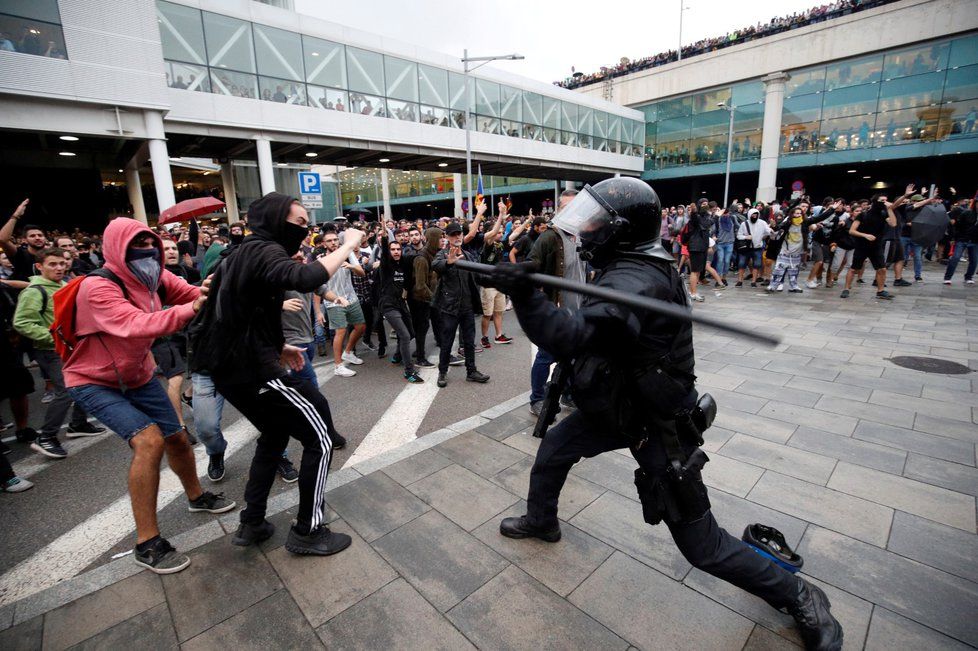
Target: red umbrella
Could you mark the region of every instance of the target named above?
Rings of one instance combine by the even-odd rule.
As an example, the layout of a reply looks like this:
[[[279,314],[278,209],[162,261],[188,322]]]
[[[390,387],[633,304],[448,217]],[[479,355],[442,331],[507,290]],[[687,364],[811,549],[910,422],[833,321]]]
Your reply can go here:
[[[170,223],[186,221],[198,216],[209,214],[220,211],[225,207],[225,203],[213,197],[203,197],[186,200],[178,203],[162,212],[159,217],[158,225],[162,225]]]

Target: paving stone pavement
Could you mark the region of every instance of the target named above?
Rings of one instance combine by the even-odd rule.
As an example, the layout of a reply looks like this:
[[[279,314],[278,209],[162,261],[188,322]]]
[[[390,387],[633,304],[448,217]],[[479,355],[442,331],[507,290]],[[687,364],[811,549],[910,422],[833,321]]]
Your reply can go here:
[[[801,644],[791,619],[750,595],[690,566],[672,543],[666,527],[645,525],[632,481],[634,463],[625,451],[587,460],[573,468],[559,507],[564,536],[560,544],[508,540],[497,533],[500,517],[522,513],[536,445],[524,396],[464,420],[359,466],[333,473],[328,497],[330,526],[354,537],[351,549],[330,558],[294,557],[282,548],[297,496],[277,500],[270,518],[279,532],[259,548],[243,549],[229,545],[236,514],[209,523],[183,540],[194,562],[184,573],[163,577],[135,572],[128,557],[0,609],[0,649],[164,648],[509,649],[789,649]],[[703,471],[718,522],[736,536],[754,520],[776,525],[805,559],[804,573],[828,593],[850,649],[954,649],[978,646],[978,536],[976,532],[978,375],[931,375],[898,367],[888,359],[902,354],[949,358],[978,371],[978,294],[961,287],[942,287],[930,271],[927,285],[904,289],[892,303],[877,303],[863,285],[845,302],[833,289],[770,297],[745,289],[713,293],[697,308],[731,320],[745,318],[785,337],[779,347],[759,347],[703,327],[695,332],[701,388],[717,396],[721,411],[704,447],[712,459]]]

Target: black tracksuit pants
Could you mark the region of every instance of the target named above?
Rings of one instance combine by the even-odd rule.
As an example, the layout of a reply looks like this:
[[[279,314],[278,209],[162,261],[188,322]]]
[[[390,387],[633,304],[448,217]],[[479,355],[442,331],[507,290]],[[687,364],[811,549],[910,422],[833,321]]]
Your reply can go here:
[[[475,362],[474,342],[475,338],[474,315],[470,308],[463,308],[461,310],[461,315],[448,313],[444,311],[440,311],[441,343],[438,368],[440,374],[447,373],[451,357],[453,353],[453,346],[456,330],[460,333],[467,373],[477,370]]]
[[[332,452],[332,443],[328,432],[333,427],[328,402],[314,385],[301,377],[286,375],[274,380],[241,384],[227,384],[215,381],[215,385],[220,394],[244,415],[260,432],[245,491],[246,507],[241,511],[241,523],[260,524],[265,518],[268,496],[276,476],[277,468],[291,436],[301,443],[303,450],[299,471],[299,508],[296,527],[302,534],[324,522],[325,488]]]
[[[753,551],[750,547],[720,528],[710,511],[692,523],[669,523],[669,528],[675,542],[686,559],[694,566],[760,597],[776,608],[781,608],[794,602],[798,591],[798,580],[789,572]],[[558,525],[557,512],[559,495],[571,467],[583,458],[589,458],[608,451],[630,447],[628,440],[616,433],[601,431],[590,424],[579,411],[574,411],[549,431],[540,445],[531,472],[529,494],[527,500],[527,518],[531,524],[549,529]],[[659,439],[652,437],[639,449],[631,448],[631,453],[642,469],[651,476],[664,476],[669,459]]]
[[[415,360],[419,362],[426,360],[426,341],[429,329],[429,323],[431,316],[431,311],[430,304],[425,302],[409,299],[408,304],[414,332],[415,342]]]

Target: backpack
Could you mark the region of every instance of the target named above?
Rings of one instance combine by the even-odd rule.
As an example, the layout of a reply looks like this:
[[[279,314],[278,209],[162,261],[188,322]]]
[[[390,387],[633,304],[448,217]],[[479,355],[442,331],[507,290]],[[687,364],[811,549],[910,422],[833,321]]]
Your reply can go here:
[[[679,232],[678,237],[679,241],[682,246],[688,246],[690,235],[690,223],[691,222],[687,221]]]
[[[50,328],[54,341],[56,351],[63,361],[67,361],[79,343],[80,339],[75,333],[76,311],[76,303],[81,284],[88,277],[98,277],[108,279],[117,285],[127,301],[131,300],[122,280],[110,270],[105,268],[99,268],[84,276],[80,276],[73,279],[54,294],[54,320]],[[165,289],[161,283],[156,292],[165,303]]]

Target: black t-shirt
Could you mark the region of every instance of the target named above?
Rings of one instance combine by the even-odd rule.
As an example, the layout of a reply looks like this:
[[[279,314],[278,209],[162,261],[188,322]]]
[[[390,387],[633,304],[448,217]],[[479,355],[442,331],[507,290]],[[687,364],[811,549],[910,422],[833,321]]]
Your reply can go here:
[[[27,281],[31,276],[36,275],[34,270],[35,258],[26,246],[20,246],[11,260],[13,270],[10,279],[15,280]]]
[[[480,261],[484,264],[496,266],[503,258],[504,254],[503,245],[498,241],[491,244],[485,244],[481,250]]]
[[[537,238],[527,232],[519,237],[513,247],[517,250],[516,257],[518,263],[526,260],[531,250],[536,239]]]
[[[485,237],[484,233],[480,232],[475,234],[472,240],[467,243],[463,243],[463,249],[476,255],[480,255],[484,245]]]
[[[856,246],[866,248],[872,248],[878,245],[881,240],[887,226],[886,222],[885,211],[875,212],[872,210],[868,210],[859,215],[855,220],[859,223],[857,230],[861,233],[874,235],[876,240],[872,242],[864,238],[856,236]]]

